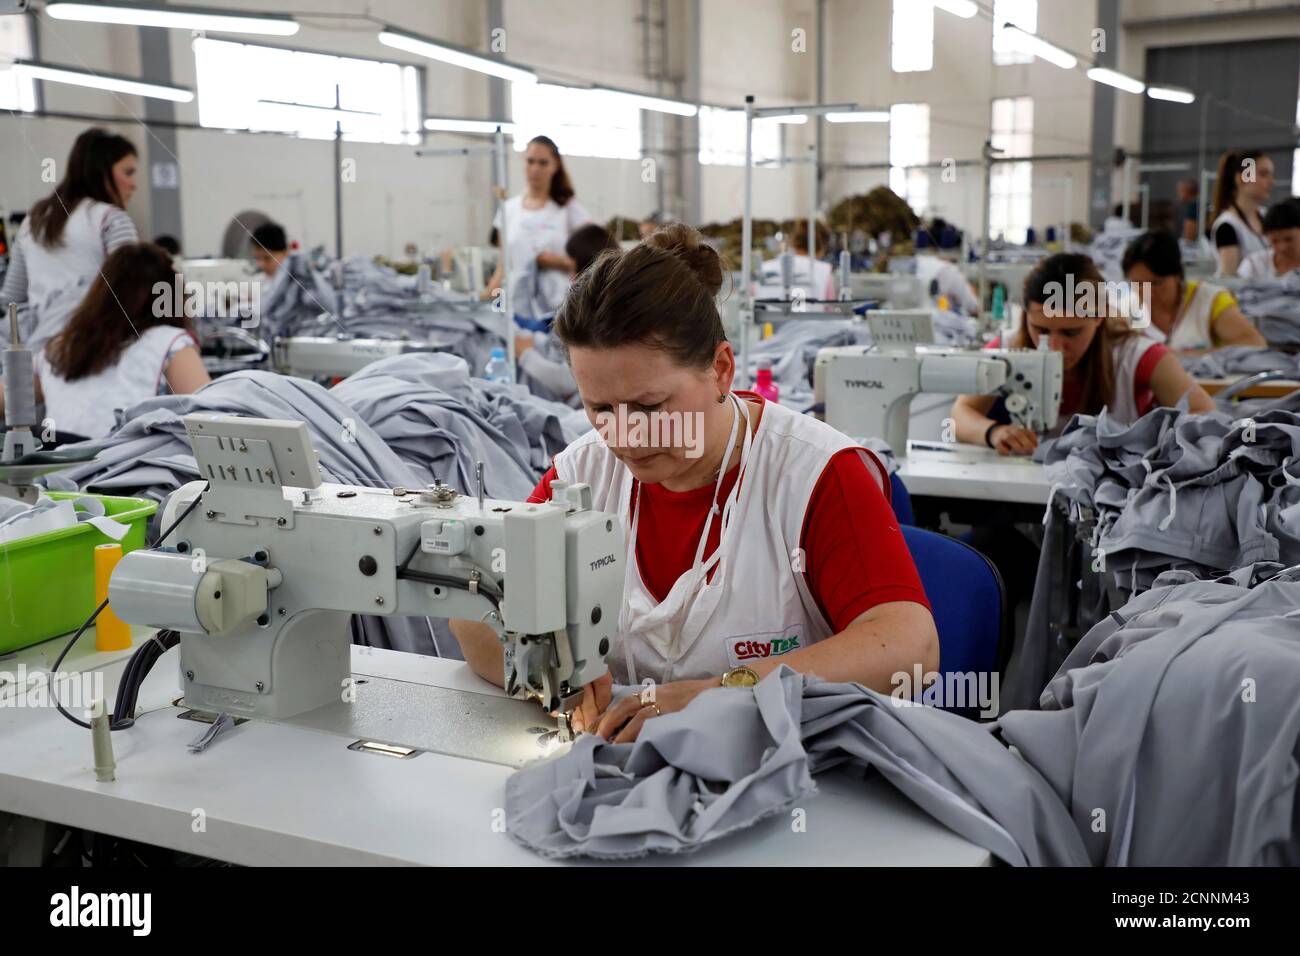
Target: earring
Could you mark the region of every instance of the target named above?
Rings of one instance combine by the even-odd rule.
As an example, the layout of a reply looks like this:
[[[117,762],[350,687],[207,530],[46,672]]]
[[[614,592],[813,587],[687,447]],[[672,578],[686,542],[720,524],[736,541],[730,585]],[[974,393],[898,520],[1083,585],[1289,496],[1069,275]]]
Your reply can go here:
[[[717,400],[717,404],[721,404],[725,403],[726,399],[724,394],[720,393]]]

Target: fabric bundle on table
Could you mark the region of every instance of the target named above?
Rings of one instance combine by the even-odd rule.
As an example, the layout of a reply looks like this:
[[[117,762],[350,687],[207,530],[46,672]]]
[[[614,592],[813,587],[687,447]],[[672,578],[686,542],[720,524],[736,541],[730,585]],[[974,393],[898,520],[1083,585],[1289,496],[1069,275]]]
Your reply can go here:
[[[1014,865],[1295,865],[1298,861],[1295,754],[1300,738],[1300,631],[1290,616],[1300,604],[1298,568],[1251,589],[1249,571],[1221,581],[1197,581],[1172,573],[1086,635],[1042,697],[1040,710],[1011,712],[994,724],[980,725],[932,708],[909,706],[855,684],[831,684],[781,667],[751,691],[720,688],[702,693],[685,710],[646,721],[636,742],[617,745],[582,736],[568,753],[521,769],[506,784],[507,831],[516,841],[548,857],[622,858],[696,850],[811,796],[817,773],[844,766],[873,768],[933,818]]]
[[[1252,319],[1268,343],[1274,346],[1300,346],[1300,273],[1291,273],[1278,278],[1252,279],[1234,288],[1234,293],[1243,314]]]
[[[1221,378],[1233,375],[1248,375],[1264,372],[1282,372],[1293,377],[1300,376],[1300,356],[1271,349],[1265,349],[1249,346],[1232,346],[1201,354],[1180,356],[1185,370],[1195,378]]]

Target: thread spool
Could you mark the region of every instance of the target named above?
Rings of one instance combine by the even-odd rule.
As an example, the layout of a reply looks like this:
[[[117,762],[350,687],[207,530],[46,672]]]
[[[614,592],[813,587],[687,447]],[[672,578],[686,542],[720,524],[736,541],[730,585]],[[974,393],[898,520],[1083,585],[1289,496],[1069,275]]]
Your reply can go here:
[[[101,652],[123,650],[132,646],[130,627],[113,612],[112,607],[108,606],[96,617],[96,649]],[[95,602],[97,606],[107,598],[109,581],[115,567],[122,557],[122,549],[119,543],[98,544],[94,550],[95,578]]]

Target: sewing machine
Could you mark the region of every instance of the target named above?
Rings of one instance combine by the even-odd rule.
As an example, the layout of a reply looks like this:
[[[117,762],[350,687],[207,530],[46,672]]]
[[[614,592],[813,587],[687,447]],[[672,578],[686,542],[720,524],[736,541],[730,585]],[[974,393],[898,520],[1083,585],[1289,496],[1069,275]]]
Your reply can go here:
[[[906,455],[912,397],[921,393],[1000,395],[1013,422],[1040,433],[1056,426],[1063,378],[1062,355],[1049,350],[1007,349],[973,351],[920,345],[922,339],[899,330],[891,337],[873,328],[873,346],[845,346],[819,350],[814,369],[815,399],[824,405],[824,421],[853,438],[884,438],[899,459]]]
[[[553,483],[554,503],[528,504],[467,496],[439,483],[429,489],[387,489],[322,483],[306,426],[301,423],[194,413],[183,418],[203,481],[188,483],[170,497],[162,527],[185,515],[162,548],[132,552],[119,562],[108,587],[113,610],[125,622],[180,632],[179,662],[186,705],[195,711],[282,720],[339,702],[351,680],[349,618],[354,614],[437,617],[481,621],[495,629],[504,649],[505,690],[512,697],[537,700],[559,719],[563,739],[583,686],[606,672],[604,659],[616,631],[623,590],[624,534],[620,523],[592,510],[590,486]]]
[[[330,376],[345,377],[380,359],[415,352],[437,351],[437,343],[399,339],[386,339],[362,337],[298,335],[278,338],[273,345],[274,366],[282,373],[301,377]]]

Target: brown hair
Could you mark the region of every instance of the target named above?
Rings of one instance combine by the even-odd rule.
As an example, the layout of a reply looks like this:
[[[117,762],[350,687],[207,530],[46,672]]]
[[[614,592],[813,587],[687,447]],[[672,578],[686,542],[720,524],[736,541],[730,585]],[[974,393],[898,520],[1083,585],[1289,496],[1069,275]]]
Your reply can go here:
[[[92,375],[116,364],[125,348],[147,328],[163,325],[186,330],[197,340],[192,324],[175,301],[174,293],[176,274],[171,257],[161,248],[151,243],[135,243],[119,247],[105,260],[99,275],[93,282],[63,331],[49,341],[45,354],[53,371],[66,380],[71,381]],[[156,315],[155,306],[162,303],[164,315]],[[158,293],[157,284],[166,284],[167,292]],[[167,296],[164,304],[159,295]]]
[[[137,155],[134,145],[123,137],[100,128],[89,128],[77,137],[68,158],[64,176],[52,194],[33,205],[29,218],[32,237],[44,247],[60,245],[68,217],[83,199],[96,200],[122,207],[122,201],[114,185],[112,169],[116,163],[127,156]]]
[[[556,170],[552,176],[549,192],[550,198],[554,200],[558,205],[563,206],[575,196],[575,191],[570,181],[561,155],[556,144],[548,137],[544,135],[538,135],[529,141],[528,146],[536,144],[542,145],[551,151],[556,163]]]
[[[1040,261],[1026,278],[1023,293],[1026,310],[1031,303],[1043,304],[1053,297],[1055,289],[1074,289],[1080,295],[1084,294],[1083,285],[1094,285],[1094,300],[1103,316],[1090,346],[1077,367],[1077,374],[1082,386],[1079,406],[1076,411],[1083,414],[1095,415],[1111,402],[1115,385],[1114,344],[1125,336],[1141,334],[1128,330],[1116,329],[1105,315],[1104,277],[1092,259],[1086,255],[1073,253],[1058,253]],[[1028,318],[1027,313],[1009,345],[1014,348],[1033,348],[1028,331]],[[1073,310],[1077,300],[1068,306]]]
[[[781,229],[786,239],[788,247],[793,251],[808,252],[807,246],[809,219],[805,217],[783,223]],[[817,249],[822,256],[828,252],[830,241],[830,232],[821,220],[816,220],[814,224],[814,235]]]
[[[722,288],[725,263],[699,232],[681,223],[665,225],[628,251],[611,250],[601,253],[586,271],[577,277],[557,314],[553,330],[565,347],[613,348],[631,344],[641,344],[666,350],[678,364],[700,369],[711,364],[718,345],[726,338],[714,299]]]
[[[1248,160],[1259,161],[1267,156],[1263,150],[1229,150],[1224,152],[1219,161],[1213,193],[1213,208],[1210,215],[1211,222],[1235,203],[1238,189],[1237,176],[1242,172],[1242,164]]]
[[[602,251],[620,248],[609,231],[599,224],[589,223],[575,231],[566,242],[565,253],[575,261],[575,275],[584,272]]]

